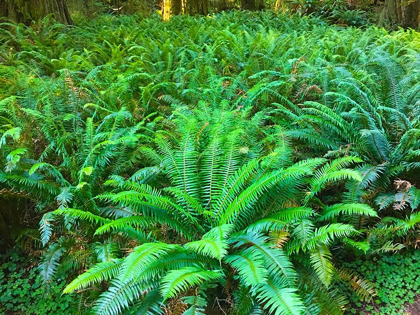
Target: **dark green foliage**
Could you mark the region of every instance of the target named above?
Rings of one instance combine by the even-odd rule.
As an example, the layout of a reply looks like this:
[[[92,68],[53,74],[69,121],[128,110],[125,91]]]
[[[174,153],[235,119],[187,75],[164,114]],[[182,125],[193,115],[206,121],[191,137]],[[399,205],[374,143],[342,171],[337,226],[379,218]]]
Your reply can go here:
[[[83,314],[79,310],[79,300],[84,298],[82,296],[70,295],[62,295],[62,291],[65,285],[65,273],[61,273],[61,279],[49,284],[45,284],[38,270],[36,261],[27,259],[21,250],[16,249],[8,252],[0,256],[1,265],[0,266],[0,311],[3,315],[12,312],[16,314],[48,315],[53,314]]]
[[[286,0],[284,6],[295,14],[306,15],[310,15],[320,17],[329,22],[344,25],[360,27],[365,26],[369,23],[369,14],[367,11],[359,9],[366,9],[364,6],[354,2],[343,0]]]
[[[403,254],[388,254],[370,257],[366,260],[357,260],[353,262],[343,263],[343,268],[353,272],[357,272],[360,276],[369,281],[374,285],[377,295],[368,303],[361,301],[357,295],[355,295],[352,289],[345,285],[341,286],[340,290],[348,296],[351,303],[347,308],[348,314],[360,314],[364,309],[369,314],[378,315],[387,314],[392,315],[401,314],[408,305],[414,303],[416,297],[420,292],[420,286],[418,280],[420,276],[420,251],[409,251]]]

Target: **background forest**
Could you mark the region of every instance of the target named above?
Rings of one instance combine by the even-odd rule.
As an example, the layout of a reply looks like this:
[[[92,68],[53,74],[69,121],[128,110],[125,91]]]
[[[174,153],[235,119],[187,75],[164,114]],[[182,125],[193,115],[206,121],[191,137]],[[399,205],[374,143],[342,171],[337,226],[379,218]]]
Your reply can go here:
[[[417,249],[420,239],[420,36],[418,32],[420,1],[403,2],[323,1],[214,1],[200,0],[128,1],[0,0],[0,127],[0,314],[136,314],[140,315],[363,314],[420,314],[419,299],[420,253]]]

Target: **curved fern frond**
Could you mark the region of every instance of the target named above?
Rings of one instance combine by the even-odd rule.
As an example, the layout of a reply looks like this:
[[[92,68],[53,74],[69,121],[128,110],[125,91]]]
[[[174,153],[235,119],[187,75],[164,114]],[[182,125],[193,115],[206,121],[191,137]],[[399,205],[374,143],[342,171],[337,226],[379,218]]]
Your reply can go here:
[[[175,296],[181,292],[189,288],[203,283],[212,281],[220,279],[222,275],[221,271],[213,271],[204,269],[197,267],[187,267],[177,270],[172,270],[167,273],[165,277],[163,277],[160,291],[162,296],[163,296],[164,300]]]
[[[334,217],[341,215],[339,214],[354,215],[360,215],[374,217],[378,216],[375,210],[369,206],[365,204],[336,204],[325,208],[321,214],[321,216],[316,220],[324,221],[329,220]]]
[[[176,249],[178,247],[175,245],[163,243],[146,243],[137,247],[125,258],[120,271],[118,278],[123,282],[134,279],[140,275],[149,265],[158,260],[164,255]]]
[[[69,284],[63,291],[63,293],[68,293],[89,287],[93,284],[99,283],[103,281],[108,281],[116,277],[120,270],[123,260],[121,259],[114,259],[116,260],[102,262],[97,264],[88,270],[84,273],[80,275]]]

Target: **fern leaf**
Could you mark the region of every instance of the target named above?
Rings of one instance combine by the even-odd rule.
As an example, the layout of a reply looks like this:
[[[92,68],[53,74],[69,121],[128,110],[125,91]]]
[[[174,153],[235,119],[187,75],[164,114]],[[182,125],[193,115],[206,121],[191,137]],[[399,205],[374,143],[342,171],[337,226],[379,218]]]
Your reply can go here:
[[[256,287],[253,292],[257,300],[262,304],[264,308],[272,314],[279,315],[300,315],[304,313],[305,309],[303,302],[300,298],[296,293],[296,289],[287,287],[282,283],[278,281],[274,281],[270,280],[265,284],[261,284]]]
[[[328,220],[341,214],[352,215],[361,215],[365,216],[378,217],[376,211],[369,206],[365,204],[336,204],[325,208],[318,219],[318,220],[322,221],[324,220]]]
[[[331,261],[332,257],[330,252],[328,248],[325,244],[320,244],[314,248],[310,253],[310,260],[311,264],[322,283],[327,287],[330,285],[335,269]]]
[[[101,282],[110,280],[116,277],[120,270],[122,263],[122,259],[114,259],[116,260],[106,261],[97,264],[93,267],[88,270],[84,273],[80,275],[69,284],[63,291],[63,293],[68,293],[82,289],[90,286],[93,284]]]
[[[265,283],[268,276],[267,270],[264,264],[264,261],[261,255],[252,251],[248,250],[244,250],[236,254],[227,256],[224,260],[228,263],[234,268],[238,270],[239,274],[239,279],[247,285],[255,285]]]
[[[146,243],[135,248],[132,253],[127,256],[122,264],[120,273],[118,277],[122,282],[126,282],[131,279],[138,277],[147,267],[147,266],[160,259],[161,257],[169,252],[174,250],[177,246],[169,244],[163,243]]]
[[[222,275],[220,271],[211,271],[196,267],[186,267],[178,270],[172,270],[167,273],[165,277],[163,277],[161,285],[161,294],[165,300],[174,297],[180,293],[192,287],[203,283],[220,279]]]

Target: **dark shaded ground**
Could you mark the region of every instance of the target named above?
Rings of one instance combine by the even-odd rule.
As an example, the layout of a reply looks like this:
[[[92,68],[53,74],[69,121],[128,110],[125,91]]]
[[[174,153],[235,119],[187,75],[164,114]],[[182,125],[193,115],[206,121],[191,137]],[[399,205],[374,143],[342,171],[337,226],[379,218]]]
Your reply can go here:
[[[420,296],[417,296],[416,299],[415,303],[407,306],[405,310],[405,314],[410,315],[420,315]]]

